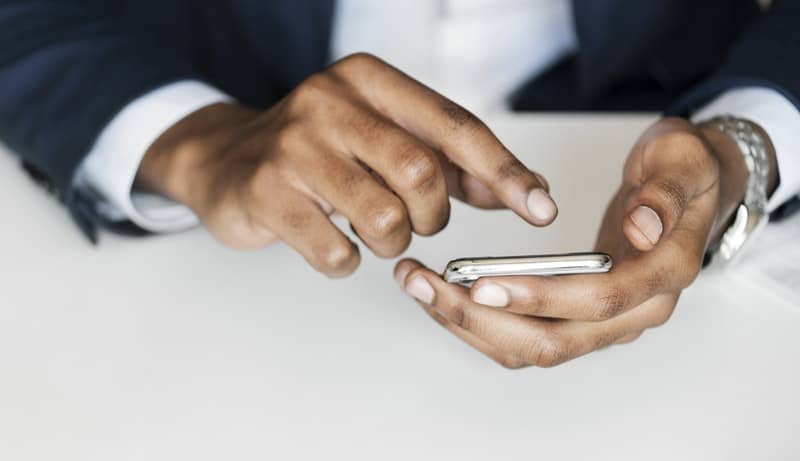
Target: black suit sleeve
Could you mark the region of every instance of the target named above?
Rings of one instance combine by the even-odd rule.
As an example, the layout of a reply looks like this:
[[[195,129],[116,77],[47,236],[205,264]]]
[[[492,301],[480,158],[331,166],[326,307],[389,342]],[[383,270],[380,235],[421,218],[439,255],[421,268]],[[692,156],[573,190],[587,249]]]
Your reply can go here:
[[[768,87],[781,93],[800,110],[800,29],[800,0],[773,0],[771,8],[759,18],[733,47],[723,65],[709,78],[699,85],[667,111],[668,115],[677,115],[686,116],[725,91],[739,87],[752,86]],[[798,211],[800,200],[796,198],[786,203],[772,214],[771,219],[780,219]]]
[[[170,48],[140,24],[135,24],[126,18],[123,2],[100,0],[0,0],[0,138],[21,156],[26,168],[57,191],[62,200],[73,209],[71,184],[74,173],[83,158],[89,151],[96,137],[113,116],[129,102],[141,95],[164,84],[186,78],[199,78],[198,74],[182,53]]]
[[[760,17],[732,47],[723,65],[712,75],[675,104],[668,112],[672,114],[686,114],[698,108],[716,96],[730,89],[746,86],[760,86],[776,89],[800,109],[800,28],[800,0],[773,0],[771,8]]]

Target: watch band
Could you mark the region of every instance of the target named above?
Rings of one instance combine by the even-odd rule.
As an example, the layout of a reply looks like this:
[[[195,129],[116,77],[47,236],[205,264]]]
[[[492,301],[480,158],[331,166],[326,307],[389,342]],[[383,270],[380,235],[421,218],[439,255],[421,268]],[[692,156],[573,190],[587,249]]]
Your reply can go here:
[[[767,144],[753,122],[728,115],[713,118],[700,124],[714,127],[727,135],[735,141],[744,157],[749,175],[746,194],[744,200],[737,208],[733,222],[723,235],[713,257],[713,264],[720,267],[730,265],[741,253],[747,242],[765,226],[769,219],[767,211],[768,195],[768,181],[770,169],[770,163],[767,151]]]

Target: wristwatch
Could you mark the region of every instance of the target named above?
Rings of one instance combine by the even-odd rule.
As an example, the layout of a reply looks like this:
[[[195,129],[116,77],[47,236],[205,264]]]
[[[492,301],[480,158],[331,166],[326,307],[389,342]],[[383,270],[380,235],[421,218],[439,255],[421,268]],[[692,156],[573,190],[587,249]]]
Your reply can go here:
[[[749,175],[746,193],[743,201],[736,210],[733,222],[723,235],[719,243],[709,251],[712,259],[712,266],[723,268],[732,264],[742,252],[748,242],[765,227],[770,218],[767,211],[768,195],[768,180],[771,166],[767,151],[767,143],[753,122],[728,115],[713,118],[699,124],[714,127],[735,141],[744,157]]]

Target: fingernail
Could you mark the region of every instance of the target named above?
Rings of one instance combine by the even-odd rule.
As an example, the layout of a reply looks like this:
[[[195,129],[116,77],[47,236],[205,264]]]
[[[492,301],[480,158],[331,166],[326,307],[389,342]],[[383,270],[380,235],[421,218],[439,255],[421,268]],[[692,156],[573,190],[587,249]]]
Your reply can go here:
[[[551,197],[544,189],[537,188],[530,191],[526,202],[527,208],[532,217],[538,222],[543,223],[548,223],[553,220],[557,211],[556,206]]]
[[[652,244],[657,244],[663,231],[663,225],[661,220],[657,213],[652,208],[645,206],[639,206],[630,215],[632,221]]]
[[[418,300],[428,304],[432,304],[435,294],[431,285],[421,276],[415,276],[407,283],[405,288],[407,293]]]
[[[395,279],[400,287],[404,287],[406,278],[411,268],[408,264],[404,264],[397,269],[394,275]]]
[[[472,299],[477,303],[488,306],[495,307],[505,307],[510,303],[509,294],[506,289],[499,285],[492,283],[488,283],[478,287],[477,289],[473,294]]]

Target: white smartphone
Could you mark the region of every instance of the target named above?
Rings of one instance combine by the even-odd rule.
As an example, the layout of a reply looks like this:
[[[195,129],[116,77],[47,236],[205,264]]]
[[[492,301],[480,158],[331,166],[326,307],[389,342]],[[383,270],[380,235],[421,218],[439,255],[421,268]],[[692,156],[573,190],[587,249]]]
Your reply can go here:
[[[448,263],[444,273],[444,279],[448,282],[469,286],[481,277],[498,276],[532,275],[541,276],[583,274],[604,273],[610,271],[613,265],[612,257],[603,253],[572,253],[567,254],[529,256],[466,258],[454,260]]]

